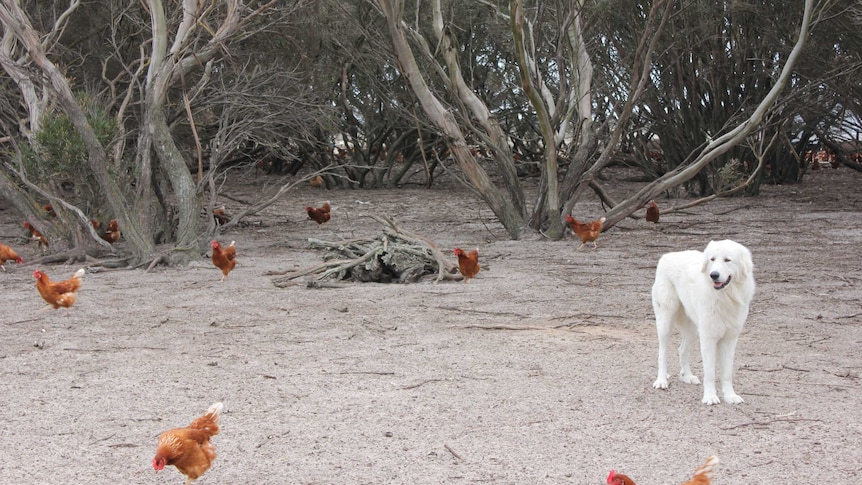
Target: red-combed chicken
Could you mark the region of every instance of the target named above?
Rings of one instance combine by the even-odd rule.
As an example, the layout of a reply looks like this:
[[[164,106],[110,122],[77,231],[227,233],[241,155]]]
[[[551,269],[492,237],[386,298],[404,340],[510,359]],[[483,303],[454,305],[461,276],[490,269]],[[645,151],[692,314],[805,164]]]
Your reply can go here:
[[[222,248],[221,244],[214,240],[211,242],[212,252],[212,263],[222,271],[223,275],[220,281],[223,282],[228,275],[228,273],[236,266],[236,253],[235,242],[231,241],[230,245],[226,248]]]
[[[48,242],[46,237],[39,231],[28,222],[26,220],[22,225],[29,230],[32,239],[37,240],[40,250],[44,247],[46,250],[48,247]]]
[[[607,485],[637,485],[634,481],[627,476],[622,474],[618,474],[613,470],[611,470],[607,478]]]
[[[56,217],[56,213],[52,205],[50,204],[46,204],[42,206],[43,209],[49,217]]]
[[[474,278],[480,269],[480,265],[478,261],[479,256],[478,253],[478,248],[469,252],[465,252],[462,248],[454,248],[453,252],[458,258],[458,262],[459,270],[464,279],[463,280],[466,284],[470,279]]]
[[[323,224],[329,221],[331,217],[331,207],[328,201],[319,208],[315,208],[310,206],[306,207],[306,211],[310,219],[311,219],[318,223],[318,228]]]
[[[156,453],[153,459],[153,468],[157,471],[163,470],[165,466],[173,465],[182,473],[187,476],[186,485],[203,475],[211,466],[216,456],[215,448],[210,439],[219,433],[219,417],[224,405],[220,401],[210,407],[205,414],[191,422],[188,427],[172,429],[164,432],[159,437]]]
[[[119,228],[118,223],[116,219],[112,219],[109,223],[107,229],[105,233],[101,235],[102,239],[113,245],[115,243],[119,240],[121,234]]]
[[[651,200],[647,208],[645,216],[646,221],[654,223],[658,223],[660,216],[660,211],[658,206],[654,200]]]
[[[55,309],[62,307],[66,308],[67,312],[67,317],[70,313],[70,307],[77,301],[77,293],[81,286],[81,278],[85,273],[85,269],[81,268],[69,279],[64,281],[52,282],[44,272],[37,270],[33,271],[36,279],[36,287],[41,296],[49,305]]]
[[[683,485],[710,485],[713,473],[719,462],[719,459],[715,456],[710,456],[703,465],[697,468],[692,479],[682,484]]]
[[[22,258],[10,247],[1,243],[0,244],[0,268],[6,273],[5,263],[6,261],[13,260],[20,264],[24,262]]]
[[[596,241],[603,228],[603,225],[607,218],[603,217],[594,221],[586,223],[580,221],[574,218],[570,215],[566,215],[566,221],[573,232],[581,239],[582,243],[576,250],[581,250],[587,242],[593,242],[594,248],[598,248]]]

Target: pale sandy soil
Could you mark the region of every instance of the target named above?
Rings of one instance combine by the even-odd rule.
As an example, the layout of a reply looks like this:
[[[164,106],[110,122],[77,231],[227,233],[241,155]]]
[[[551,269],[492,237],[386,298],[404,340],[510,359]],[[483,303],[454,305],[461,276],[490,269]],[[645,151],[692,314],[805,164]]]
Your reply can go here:
[[[225,403],[221,434],[213,439],[220,456],[199,484],[602,484],[609,468],[631,475],[640,485],[681,483],[710,453],[720,456],[716,485],[767,483],[862,483],[860,365],[862,274],[862,177],[845,169],[811,174],[803,186],[764,187],[762,197],[727,199],[664,217],[659,227],[629,219],[601,236],[598,249],[575,252],[575,241],[508,240],[485,206],[461,186],[385,191],[298,190],[221,240],[236,240],[239,264],[224,284],[207,258],[186,268],[89,272],[71,316],[42,309],[31,272],[38,267],[57,279],[70,276],[77,266],[12,265],[0,278],[3,302],[0,314],[0,484],[182,484],[184,478],[172,467],[155,475],[150,465],[159,432],[186,424],[218,399]],[[758,290],[737,354],[736,388],[746,404],[703,406],[700,387],[673,382],[669,391],[654,391],[656,348],[649,293],[657,258],[669,250],[702,249],[711,238],[734,238],[753,251]],[[478,247],[484,269],[471,284],[425,282],[409,285],[357,284],[339,289],[275,288],[265,271],[302,269],[321,262],[320,253],[306,248],[309,236],[332,240],[380,233],[380,225],[366,213],[392,214],[403,227],[430,237],[448,251],[454,246]],[[0,200],[0,241],[20,247],[26,260],[38,255],[34,244],[24,244],[18,213]],[[330,223],[321,230],[304,216],[303,206],[327,199],[337,208]],[[249,176],[225,191],[235,198],[252,198]],[[599,216],[601,206],[591,201],[577,205],[575,215]],[[230,213],[240,204],[225,199]]]

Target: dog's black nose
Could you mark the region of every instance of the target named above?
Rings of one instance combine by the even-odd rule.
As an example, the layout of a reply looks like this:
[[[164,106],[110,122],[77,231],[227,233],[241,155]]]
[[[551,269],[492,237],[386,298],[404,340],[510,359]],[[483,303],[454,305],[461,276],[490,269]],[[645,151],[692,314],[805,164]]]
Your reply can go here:
[[[710,278],[714,281],[716,281],[719,279],[720,275],[720,273],[716,271],[714,271],[709,274]]]

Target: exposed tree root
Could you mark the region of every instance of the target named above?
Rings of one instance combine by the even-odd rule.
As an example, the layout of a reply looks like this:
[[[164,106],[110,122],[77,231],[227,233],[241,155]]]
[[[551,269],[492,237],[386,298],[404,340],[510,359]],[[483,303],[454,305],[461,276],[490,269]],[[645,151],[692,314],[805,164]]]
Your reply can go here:
[[[164,263],[167,264],[169,260],[168,259],[168,253],[162,253],[154,258],[147,267],[145,273],[149,273],[152,269],[160,263]]]
[[[40,265],[47,264],[73,264],[88,261],[98,261],[94,257],[90,256],[85,250],[79,247],[77,247],[65,251],[48,254],[28,262],[28,263]]]

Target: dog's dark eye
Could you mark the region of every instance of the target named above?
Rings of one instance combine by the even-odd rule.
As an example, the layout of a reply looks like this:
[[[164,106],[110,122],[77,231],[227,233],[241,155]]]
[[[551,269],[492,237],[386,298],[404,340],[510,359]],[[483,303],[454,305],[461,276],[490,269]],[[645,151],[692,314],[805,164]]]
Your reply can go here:
[[[711,257],[710,260],[711,261],[715,262],[713,261],[715,261],[715,257]]]
[[[725,258],[724,261],[725,262],[729,262],[732,261],[728,258]]]

